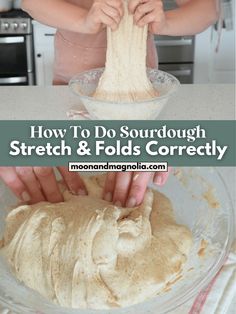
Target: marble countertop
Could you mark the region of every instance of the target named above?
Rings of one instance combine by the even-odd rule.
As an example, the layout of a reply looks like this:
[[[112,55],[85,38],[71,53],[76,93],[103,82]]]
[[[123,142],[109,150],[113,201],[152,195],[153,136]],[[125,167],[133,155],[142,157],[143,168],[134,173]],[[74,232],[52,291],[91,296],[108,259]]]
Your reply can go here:
[[[2,86],[0,89],[0,119],[9,120],[29,120],[33,119],[38,120],[43,119],[54,120],[60,120],[67,119],[67,112],[71,109],[76,109],[81,110],[83,107],[78,96],[74,95],[70,90],[68,86],[56,86],[40,87],[36,86],[18,87],[7,87]],[[231,84],[214,84],[210,85],[198,84],[192,85],[182,85],[179,90],[168,102],[157,119],[164,120],[199,120],[230,120],[235,118],[235,85]]]

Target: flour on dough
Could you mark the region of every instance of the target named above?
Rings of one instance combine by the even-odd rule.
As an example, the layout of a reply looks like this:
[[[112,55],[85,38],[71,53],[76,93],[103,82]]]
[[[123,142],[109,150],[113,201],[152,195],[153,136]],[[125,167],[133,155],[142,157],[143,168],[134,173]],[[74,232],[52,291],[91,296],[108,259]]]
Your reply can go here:
[[[149,189],[142,204],[135,208],[119,208],[101,199],[104,176],[85,178],[85,182],[88,192],[88,196],[72,196],[68,191],[64,192],[65,202],[54,204],[42,202],[35,205],[18,207],[10,212],[7,218],[2,251],[9,262],[16,277],[27,285],[55,303],[65,307],[103,309],[122,307],[138,303],[155,296],[160,292],[168,281],[174,278],[181,270],[188,257],[192,244],[192,234],[188,228],[175,222],[171,202],[167,197],[160,193]]]
[[[146,74],[147,27],[147,26],[141,28],[133,24],[133,15],[128,14],[128,1],[124,0],[124,5],[125,13],[117,30],[112,32],[110,28],[107,29],[107,50],[105,70],[101,77],[96,91],[95,92],[94,97],[98,99],[103,100],[122,102],[132,102],[150,99],[156,97],[158,94],[152,85]]]

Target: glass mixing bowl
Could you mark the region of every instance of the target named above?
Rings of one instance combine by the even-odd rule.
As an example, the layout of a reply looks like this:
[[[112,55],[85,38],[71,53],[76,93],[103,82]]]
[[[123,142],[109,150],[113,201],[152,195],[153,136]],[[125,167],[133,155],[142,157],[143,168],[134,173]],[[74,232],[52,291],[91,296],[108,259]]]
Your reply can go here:
[[[195,295],[209,283],[220,269],[228,255],[233,236],[233,207],[227,190],[223,180],[216,170],[212,168],[179,168],[174,170],[165,186],[161,190],[172,200],[177,221],[186,225],[192,230],[194,241],[194,245],[188,261],[184,267],[182,275],[184,276],[174,284],[169,291],[159,295],[145,302],[121,309],[113,310],[93,310],[65,309],[52,304],[37,293],[26,287],[14,278],[4,260],[0,254],[0,304],[13,311],[20,314],[27,314],[31,313],[38,314],[130,314],[165,313],[176,308]],[[4,218],[9,210],[9,206],[12,206],[16,201],[8,189],[2,184],[0,187],[1,199],[0,222],[0,232],[3,233],[4,227]],[[209,242],[203,257],[197,256],[202,238]]]
[[[98,100],[92,97],[97,87],[100,78],[105,68],[100,68],[87,71],[77,75],[71,79],[69,86],[74,93],[79,96],[83,104],[87,110],[91,118],[91,119],[114,120],[155,120],[159,114],[171,95],[176,92],[180,85],[179,81],[173,76],[157,69],[148,69],[147,72],[149,78],[154,87],[161,94],[158,97],[143,101],[133,103],[123,102],[115,102]]]

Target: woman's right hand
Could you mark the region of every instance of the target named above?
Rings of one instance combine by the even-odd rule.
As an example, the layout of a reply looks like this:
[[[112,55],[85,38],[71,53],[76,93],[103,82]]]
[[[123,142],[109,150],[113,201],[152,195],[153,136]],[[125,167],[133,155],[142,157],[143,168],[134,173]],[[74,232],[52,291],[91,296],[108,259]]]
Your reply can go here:
[[[0,177],[18,198],[19,200],[33,204],[42,201],[48,201],[54,203],[63,201],[63,197],[60,191],[56,178],[54,170],[52,167],[0,167]],[[78,173],[74,172],[69,172],[66,167],[57,167],[63,179],[65,186],[74,194],[80,195],[84,195],[87,193],[83,182]]]
[[[113,31],[117,29],[120,22],[124,13],[123,2],[122,0],[94,0],[94,2],[92,6],[86,15],[85,15],[83,23],[83,33],[94,34],[99,32],[102,28],[107,27],[105,26],[110,27]]]

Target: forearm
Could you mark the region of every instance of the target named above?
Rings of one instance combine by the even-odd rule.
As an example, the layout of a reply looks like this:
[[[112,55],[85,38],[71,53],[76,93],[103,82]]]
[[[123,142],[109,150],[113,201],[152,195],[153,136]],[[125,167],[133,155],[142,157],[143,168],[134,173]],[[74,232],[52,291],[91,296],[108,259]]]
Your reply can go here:
[[[217,6],[217,0],[189,0],[177,9],[168,11],[166,13],[166,18],[167,20],[166,27],[161,30],[160,35],[179,36],[196,34],[202,31],[211,25],[216,21],[218,17]],[[195,13],[198,12],[198,14]]]
[[[39,0],[41,1],[33,0],[23,0],[22,5],[23,10],[27,11],[33,18],[44,24],[57,28],[63,29],[74,32],[83,32],[83,28],[82,26],[83,20],[86,14],[87,14],[87,10],[79,7],[64,0]]]

